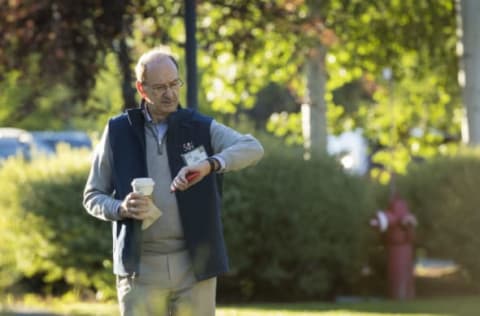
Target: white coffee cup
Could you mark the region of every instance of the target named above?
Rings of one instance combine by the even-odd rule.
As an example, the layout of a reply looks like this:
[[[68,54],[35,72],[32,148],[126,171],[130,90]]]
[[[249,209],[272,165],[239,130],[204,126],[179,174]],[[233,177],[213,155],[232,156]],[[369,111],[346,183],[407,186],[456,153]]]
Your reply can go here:
[[[140,193],[141,193],[146,196],[150,196],[153,192],[154,187],[155,183],[152,178],[135,178],[131,183],[133,190],[133,192]]]

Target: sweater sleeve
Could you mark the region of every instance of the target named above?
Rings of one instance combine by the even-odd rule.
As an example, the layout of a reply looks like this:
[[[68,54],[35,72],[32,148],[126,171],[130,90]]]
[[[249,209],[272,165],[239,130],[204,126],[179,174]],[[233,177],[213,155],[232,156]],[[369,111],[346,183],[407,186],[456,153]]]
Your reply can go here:
[[[97,218],[107,221],[120,220],[121,218],[118,213],[118,210],[122,201],[113,198],[114,188],[113,190],[112,173],[112,152],[109,141],[108,134],[108,124],[103,133],[102,137],[95,150],[93,160],[87,182],[86,183],[83,196],[83,204],[88,213]]]
[[[262,157],[264,153],[264,149],[258,140],[249,134],[242,134],[229,127],[226,126],[213,120],[210,127],[211,141],[212,147],[214,151],[214,156],[219,157],[221,162],[225,164],[221,171],[225,172],[239,170],[248,166],[256,164]]]

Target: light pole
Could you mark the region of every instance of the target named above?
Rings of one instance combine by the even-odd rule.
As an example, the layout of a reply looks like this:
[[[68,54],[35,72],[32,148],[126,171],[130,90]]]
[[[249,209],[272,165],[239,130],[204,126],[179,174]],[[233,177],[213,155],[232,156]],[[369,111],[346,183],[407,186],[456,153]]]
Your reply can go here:
[[[196,40],[195,36],[196,32],[196,7],[195,0],[185,0],[185,14],[184,19],[186,34],[186,44],[185,48],[186,64],[187,72],[186,76],[187,86],[187,107],[194,109],[198,109],[197,92],[197,74],[196,51]]]

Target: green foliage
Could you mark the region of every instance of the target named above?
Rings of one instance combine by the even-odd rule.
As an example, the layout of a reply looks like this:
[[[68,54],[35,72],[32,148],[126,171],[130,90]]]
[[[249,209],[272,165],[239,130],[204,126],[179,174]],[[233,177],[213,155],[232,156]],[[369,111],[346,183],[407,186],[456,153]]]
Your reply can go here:
[[[286,10],[288,4],[284,1],[210,1],[197,3],[197,24],[199,87],[199,99],[202,110],[213,111],[223,114],[232,114],[241,109],[249,109],[253,107],[256,93],[271,82],[288,83],[290,88],[297,94],[302,94],[303,81],[297,72],[303,56],[300,50],[301,44],[298,37],[300,27],[293,23],[305,15],[305,9],[303,5]],[[133,38],[136,44],[132,55],[137,57],[145,50],[154,46],[168,45],[181,62],[184,58],[185,37],[183,21],[183,3],[176,1],[151,1],[146,2],[139,6],[139,13],[135,15]]]
[[[121,85],[121,75],[118,66],[116,56],[112,53],[108,53],[105,59],[105,64],[99,72],[95,79],[95,86],[91,92],[83,107],[79,110],[77,114],[83,114],[73,120],[79,128],[99,131],[103,130],[105,123],[111,117],[117,115],[122,112],[123,104]],[[83,118],[84,115],[88,118]]]
[[[93,288],[98,288],[100,297],[111,297],[114,293],[112,288],[113,280],[109,255],[111,247],[111,236],[108,224],[97,220],[87,215],[82,205],[82,194],[89,166],[89,154],[84,151],[71,151],[65,148],[60,148],[60,153],[54,157],[37,157],[29,163],[16,159],[7,160],[0,170],[1,187],[0,204],[3,212],[0,224],[0,251],[2,255],[0,261],[0,282],[2,287],[14,284],[23,277],[29,279],[39,276],[46,286],[43,290],[47,292],[60,282],[64,282],[77,291]]]
[[[305,93],[305,81],[302,68],[312,48],[321,44],[328,47],[325,69],[328,74],[327,94],[328,126],[331,135],[359,127],[368,128],[367,136],[372,138],[372,145],[401,142],[400,147],[420,145],[420,154],[432,155],[426,136],[418,140],[395,136],[390,139],[386,99],[373,96],[381,80],[381,70],[387,66],[393,68],[395,83],[395,97],[400,107],[415,107],[416,114],[423,113],[412,121],[410,114],[399,120],[395,134],[403,134],[402,121],[410,122],[408,128],[417,127],[420,119],[425,129],[435,129],[455,135],[459,133],[459,92],[455,78],[457,67],[454,5],[451,0],[439,0],[433,6],[427,1],[291,1],[290,0],[243,1],[202,1],[197,3],[197,27],[200,107],[204,112],[230,114],[254,106],[257,93],[273,82],[287,87],[295,98],[301,99]],[[113,65],[113,54],[119,55],[119,43],[125,39],[130,53],[131,68],[141,53],[154,46],[168,45],[181,62],[181,70],[185,73],[183,65],[185,41],[183,19],[184,9],[182,1],[128,1],[113,9],[102,4],[90,1],[69,5],[50,0],[41,0],[36,4],[11,2],[3,5],[0,16],[4,15],[5,29],[0,38],[6,49],[0,53],[5,77],[0,78],[0,87],[6,96],[0,100],[6,106],[0,112],[0,120],[5,125],[30,128],[63,128],[66,124],[99,129],[99,125],[91,122],[92,118],[103,123],[106,115],[117,111],[121,75],[128,66],[122,64],[121,73]],[[294,118],[269,123],[268,129],[294,143],[302,142],[298,113]],[[341,87],[359,81],[372,101],[333,97]],[[433,111],[439,113],[443,107],[447,118],[454,112],[455,122],[447,129],[444,122],[434,123]],[[93,95],[81,110],[73,100],[80,94],[84,101],[92,88]],[[401,147],[399,157],[404,160],[396,168],[403,171],[410,158]],[[414,99],[406,95],[411,88],[418,87]],[[89,117],[86,122],[71,117]],[[127,87],[134,82],[123,82],[123,90]],[[28,22],[18,24],[16,18]]]
[[[199,33],[199,45],[206,48],[199,51],[199,68],[202,69],[201,92],[205,94],[206,99],[214,110],[221,113],[234,113],[240,108],[251,108],[255,101],[255,94],[270,82],[288,82],[293,89],[301,87],[302,81],[301,77],[297,76],[300,55],[296,55],[297,49],[300,44],[296,31],[287,29],[303,10],[285,11],[283,2],[260,1],[228,2],[220,1],[202,2],[198,7]]]
[[[303,143],[303,137],[301,128],[301,122],[302,118],[300,113],[292,113],[290,114],[284,111],[278,113],[273,113],[267,123],[266,127],[267,131],[271,132],[275,136],[283,138],[288,145],[294,144],[299,145]]]
[[[243,298],[259,300],[266,299],[285,300],[320,298],[327,298],[334,294],[352,291],[352,284],[359,280],[361,267],[366,261],[364,248],[368,227],[366,223],[366,215],[373,207],[366,180],[346,175],[332,159],[328,158],[307,161],[301,160],[301,150],[297,151],[280,146],[275,150],[267,150],[267,154],[259,165],[239,172],[226,175],[224,197],[224,219],[226,238],[231,258],[232,270],[222,282],[227,291],[240,292]]]
[[[301,161],[301,148],[271,150],[261,165],[241,172],[228,174],[225,189],[225,229],[234,269],[226,281],[231,296],[256,297],[283,298],[281,291],[266,292],[287,285],[292,286],[296,297],[325,297],[336,291],[349,291],[351,286],[359,277],[360,267],[365,261],[362,250],[365,230],[365,211],[372,209],[364,181],[344,174],[336,163],[329,159],[318,161]],[[80,292],[93,288],[106,297],[114,296],[110,254],[111,240],[109,225],[88,216],[81,205],[81,197],[89,165],[87,153],[62,149],[57,157],[37,157],[30,163],[17,159],[9,159],[0,170],[1,188],[0,204],[4,210],[0,223],[0,250],[2,254],[0,261],[0,285],[4,288],[21,280],[41,277],[45,292],[52,291],[60,281]],[[280,142],[265,142],[282,149]]]
[[[423,78],[406,77],[389,88],[379,88],[373,96],[376,105],[373,107],[367,104],[361,105],[357,113],[354,117],[358,124],[364,126],[365,136],[379,149],[373,156],[373,161],[391,167],[393,171],[404,174],[409,163],[416,158],[428,159],[440,154],[451,154],[457,151],[463,112],[458,101],[452,100],[453,96],[448,93],[437,75],[433,74]],[[374,177],[383,176],[374,169]]]
[[[477,284],[480,279],[480,259],[478,250],[480,246],[480,238],[478,234],[478,228],[480,224],[480,214],[477,209],[480,204],[480,198],[477,181],[480,176],[480,153],[476,150],[464,150],[459,155],[441,157],[419,164],[413,165],[405,176],[398,179],[398,186],[404,197],[408,200],[411,211],[418,217],[419,224],[418,229],[418,246],[423,249],[428,257],[450,259],[460,264],[468,281]]]
[[[325,24],[334,30],[337,40],[330,50],[331,55],[328,59],[330,72],[336,67],[338,76],[332,77],[330,84],[339,87],[344,83],[360,76],[364,73],[379,76],[383,68],[388,66],[392,68],[395,79],[403,78],[412,67],[404,68],[407,62],[414,67],[416,77],[422,77],[432,71],[439,70],[444,74],[442,80],[444,85],[456,76],[458,67],[455,48],[457,42],[455,12],[454,2],[447,0],[438,0],[433,7],[426,1],[347,1],[332,1],[322,3],[324,7]],[[448,85],[458,91],[455,81]],[[312,2],[310,7],[316,7],[316,3]]]
[[[328,47],[325,63],[325,69],[328,76],[325,98],[327,105],[328,134],[338,134],[342,132],[362,128],[372,151],[379,151],[373,155],[373,161],[399,173],[405,173],[407,166],[412,159],[429,158],[440,153],[450,153],[456,150],[456,146],[448,141],[458,142],[463,114],[456,77],[458,66],[455,48],[457,42],[455,12],[452,1],[446,0],[438,1],[435,6],[428,5],[426,1],[306,1],[309,9],[304,22],[306,28],[316,17],[318,23],[323,23],[323,32],[317,29],[316,33]],[[267,125],[268,130],[290,142],[301,142],[301,121],[297,114],[273,114]],[[298,40],[306,45],[296,53],[308,51],[313,30],[308,27]],[[373,171],[373,176],[383,182],[388,181],[388,174],[378,169]],[[382,70],[387,67],[393,70],[392,82],[386,82],[382,76]],[[363,93],[348,91],[347,87],[353,84],[358,85]],[[328,37],[328,29],[332,34]]]
[[[24,66],[29,68],[23,72],[19,70],[12,70],[5,73],[3,78],[0,78],[0,89],[3,93],[0,97],[0,125],[29,129],[59,129],[68,127],[69,119],[77,104],[71,102],[72,90],[62,83],[52,84],[44,81],[38,65],[41,57],[37,54],[32,54]]]
[[[23,102],[24,96],[28,90],[26,92],[27,87],[23,88],[19,84],[19,78],[21,74],[19,71],[11,71],[4,74],[4,79],[0,83],[0,90],[3,92],[0,95],[0,121],[4,126],[9,119],[12,114],[16,111],[16,107]]]
[[[276,113],[284,111],[293,112],[297,112],[297,105],[291,93],[284,87],[278,84],[270,83],[260,91],[256,96],[256,101],[254,107],[246,112],[251,119],[255,122],[255,126],[257,130],[264,129],[268,120],[272,113]]]
[[[224,194],[224,215],[226,236],[234,269],[223,281],[228,289],[226,297],[285,299],[285,285],[291,288],[290,298],[323,298],[338,292],[349,292],[359,278],[361,267],[366,261],[363,250],[366,230],[365,215],[372,207],[365,180],[344,174],[334,160],[301,161],[302,148],[291,147],[286,150],[279,140],[268,143],[279,149],[269,151],[264,161],[256,167],[227,175]],[[111,241],[109,225],[87,215],[81,204],[81,197],[89,165],[88,153],[61,149],[58,157],[37,157],[30,163],[17,159],[9,159],[0,170],[1,188],[0,205],[5,212],[0,220],[0,252],[0,285],[3,289],[21,280],[41,279],[44,292],[55,291],[56,285],[63,283],[80,293],[95,288],[104,298],[114,296],[110,257]]]
[[[362,127],[372,146],[380,150],[373,156],[373,161],[387,166],[397,173],[405,173],[407,165],[414,158],[429,158],[439,153],[454,152],[456,145],[444,144],[446,139],[454,139],[458,141],[462,115],[458,85],[456,79],[458,63],[455,51],[457,40],[456,32],[455,9],[451,0],[442,0],[431,6],[425,1],[414,1],[368,2],[354,1],[350,2],[330,1],[326,23],[334,29],[339,39],[330,49],[327,59],[327,70],[330,75],[327,97],[330,132],[337,133],[357,127]],[[358,111],[351,113],[337,108],[348,108],[352,104],[333,104],[332,92],[343,85],[361,78],[365,91],[372,94],[372,100],[355,100]],[[393,71],[392,82],[386,82],[381,76],[385,66]],[[384,181],[388,180],[388,176],[375,169],[373,176]]]
[[[107,3],[90,0],[70,3],[52,0],[41,0],[33,2],[24,2],[2,1],[0,13],[2,28],[0,35],[0,43],[3,48],[0,52],[0,63],[7,71],[18,70],[28,74],[29,60],[32,55],[39,54],[42,60],[37,65],[42,75],[42,80],[51,84],[65,83],[75,86],[75,92],[81,99],[85,99],[94,81],[94,76],[98,68],[98,59],[124,31],[124,20],[130,1],[125,1],[115,6],[111,6]]]

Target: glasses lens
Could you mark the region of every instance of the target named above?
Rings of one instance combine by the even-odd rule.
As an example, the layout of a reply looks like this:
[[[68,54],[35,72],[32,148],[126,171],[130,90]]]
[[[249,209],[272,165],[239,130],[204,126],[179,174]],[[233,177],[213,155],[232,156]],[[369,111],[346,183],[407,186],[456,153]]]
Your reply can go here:
[[[183,81],[180,79],[178,79],[174,81],[167,85],[151,86],[150,87],[156,92],[162,94],[166,92],[168,88],[172,89],[176,89],[182,86],[183,86]]]

